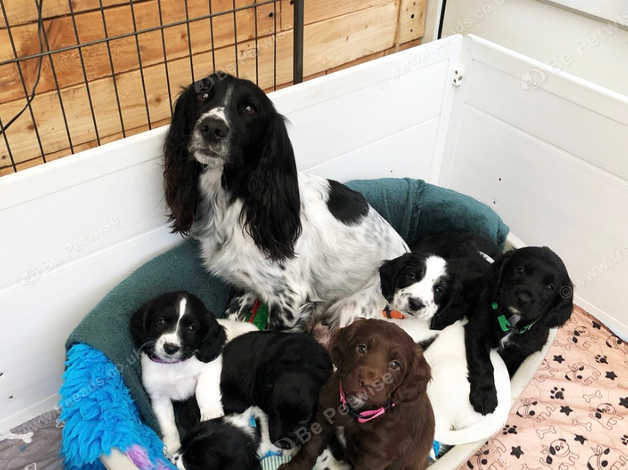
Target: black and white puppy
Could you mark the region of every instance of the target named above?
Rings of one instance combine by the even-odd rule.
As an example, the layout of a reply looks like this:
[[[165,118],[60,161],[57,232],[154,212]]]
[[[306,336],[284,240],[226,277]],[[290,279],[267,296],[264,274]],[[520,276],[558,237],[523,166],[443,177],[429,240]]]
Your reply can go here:
[[[219,381],[211,378],[219,377],[222,366],[221,353],[226,342],[243,333],[255,330],[254,325],[227,320],[216,320],[214,314],[207,310],[202,301],[190,293],[179,291],[163,294],[147,302],[130,318],[130,331],[135,345],[141,356],[142,382],[151,400],[151,404],[159,424],[167,454],[172,455],[180,446],[180,439],[175,420],[172,402],[186,400],[197,393],[202,397],[220,396]],[[199,402],[204,418],[209,419],[223,416],[223,411],[218,400],[200,398]],[[198,384],[203,375],[208,375],[203,393],[199,393]]]
[[[573,307],[573,286],[564,263],[557,254],[547,247],[526,247],[504,253],[493,265],[485,287],[466,327],[465,337],[470,387],[470,401],[476,411],[485,414],[493,411],[497,403],[493,378],[493,369],[489,359],[489,349],[497,348],[512,376],[527,356],[542,349],[547,340],[550,328],[562,326],[570,317]]]
[[[198,423],[187,432],[180,449],[173,458],[173,463],[181,470],[261,470],[260,459],[267,455],[277,454],[280,450],[271,443],[268,432],[268,422],[266,414],[256,407],[251,407],[240,414],[230,415]]]
[[[276,329],[303,329],[305,320],[315,311],[325,311],[329,305],[349,296],[361,288],[376,271],[383,260],[396,257],[408,251],[407,245],[389,224],[371,207],[362,195],[337,182],[298,172],[292,147],[283,118],[263,91],[252,82],[221,73],[216,73],[187,87],[178,99],[165,145],[165,193],[173,231],[191,235],[200,240],[202,257],[208,270],[244,290],[246,294],[232,302],[228,313],[239,318],[249,311],[256,297],[270,306],[269,327]]]
[[[412,252],[384,262],[379,270],[379,274],[365,290],[354,297],[356,307],[352,310],[346,308],[335,315],[341,319],[340,326],[346,326],[356,317],[365,317],[376,318],[388,315],[395,318],[390,312],[399,312],[403,317],[423,320],[433,329],[441,329],[463,318],[474,304],[480,290],[478,285],[489,270],[492,258],[497,252],[497,246],[485,238],[466,232],[445,232],[427,236],[415,246]]]

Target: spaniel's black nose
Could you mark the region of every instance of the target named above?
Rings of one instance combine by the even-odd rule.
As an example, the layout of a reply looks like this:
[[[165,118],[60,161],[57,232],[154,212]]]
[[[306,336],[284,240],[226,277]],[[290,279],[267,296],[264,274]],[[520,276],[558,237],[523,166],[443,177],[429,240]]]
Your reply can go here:
[[[410,297],[408,301],[408,306],[410,310],[415,311],[421,310],[421,309],[425,307],[424,303],[420,300],[417,298]]]
[[[212,117],[208,117],[199,124],[199,129],[204,139],[209,142],[218,142],[224,139],[228,135],[229,129],[225,122],[223,120]]]
[[[164,351],[169,355],[170,355],[174,354],[180,350],[180,347],[177,345],[170,343],[165,343],[163,347]]]

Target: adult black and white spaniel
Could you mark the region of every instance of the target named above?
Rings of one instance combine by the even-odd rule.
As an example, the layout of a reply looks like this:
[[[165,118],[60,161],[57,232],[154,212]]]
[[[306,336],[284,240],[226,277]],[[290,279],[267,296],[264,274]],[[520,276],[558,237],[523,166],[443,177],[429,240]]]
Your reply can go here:
[[[261,89],[251,82],[222,73],[216,73],[189,86],[178,99],[165,146],[165,192],[173,231],[191,235],[200,240],[203,260],[208,270],[247,292],[230,305],[229,314],[238,315],[248,310],[256,297],[268,304],[271,310],[269,327],[279,329],[300,329],[316,303],[317,312],[359,290],[376,271],[382,260],[396,257],[408,251],[406,244],[390,225],[370,206],[362,195],[337,182],[298,172],[284,120]]]
[[[206,420],[224,415],[221,403],[212,397],[220,396],[220,382],[214,378],[219,377],[222,369],[222,350],[225,344],[234,337],[256,329],[252,324],[227,320],[217,320],[198,297],[184,291],[176,291],[163,294],[147,302],[131,316],[130,332],[141,357],[142,382],[151,400],[151,404],[159,424],[167,454],[171,456],[180,446],[180,438],[175,421],[173,401],[181,401],[197,395]],[[205,381],[206,387],[197,386]],[[201,380],[206,375],[210,378]]]
[[[527,356],[542,349],[548,338],[549,330],[562,325],[569,319],[573,309],[573,286],[562,259],[548,247],[526,247],[506,252],[493,264],[486,283],[465,331],[466,352],[469,369],[470,401],[476,411],[485,414],[493,411],[497,404],[493,375],[493,368],[489,360],[489,350],[496,347],[506,364],[509,372],[512,376]]]

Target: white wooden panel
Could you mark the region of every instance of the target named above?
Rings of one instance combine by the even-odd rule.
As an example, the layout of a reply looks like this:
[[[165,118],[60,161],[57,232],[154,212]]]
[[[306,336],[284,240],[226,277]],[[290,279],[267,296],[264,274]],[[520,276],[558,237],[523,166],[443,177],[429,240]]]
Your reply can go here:
[[[625,216],[628,205],[628,190],[626,158],[628,150],[628,123],[621,118],[628,115],[628,101],[624,98],[611,102],[612,93],[563,75],[554,81],[551,92],[517,90],[519,78],[517,71],[530,66],[531,61],[514,53],[500,54],[501,48],[470,37],[473,54],[462,96],[464,103],[457,119],[456,135],[452,135],[440,180],[441,184],[469,194],[494,207],[520,238],[530,245],[549,245],[563,257],[576,284],[576,292],[583,304],[620,335],[628,334],[628,299],[625,294],[628,271],[628,222]],[[487,57],[495,57],[495,68],[486,64]]]
[[[366,179],[382,177],[409,177],[430,180],[436,158],[434,150],[436,146],[438,133],[438,118],[415,126],[332,160],[327,161],[306,171],[325,177],[332,175],[340,181],[346,181],[352,179]]]
[[[588,0],[548,0],[549,2],[564,6],[588,14],[595,16],[602,19],[628,26],[628,7],[625,0],[598,0],[594,1]]]
[[[5,334],[0,344],[0,369],[3,373],[0,386],[0,429],[7,429],[28,419],[42,410],[36,404],[57,393],[61,384],[64,359],[64,341],[84,316],[106,293],[135,269],[161,252],[179,243],[181,238],[170,233],[166,226],[135,237],[74,261],[44,274],[32,284],[19,283],[11,287],[0,291],[0,314],[2,323],[11,334]],[[35,405],[35,409],[27,410]]]

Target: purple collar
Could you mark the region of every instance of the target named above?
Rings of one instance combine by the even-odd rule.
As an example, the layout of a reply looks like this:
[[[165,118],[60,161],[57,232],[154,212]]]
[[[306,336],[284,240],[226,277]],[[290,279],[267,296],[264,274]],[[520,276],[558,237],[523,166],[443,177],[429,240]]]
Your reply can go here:
[[[366,410],[361,412],[357,412],[351,408],[347,402],[345,394],[342,385],[342,383],[339,379],[339,393],[341,404],[357,419],[358,423],[363,424],[371,421],[385,414],[389,409],[393,408],[397,405],[393,402],[386,406],[383,406],[377,409],[371,410]]]
[[[174,362],[169,361],[165,361],[160,359],[155,356],[154,356],[147,354],[147,357],[153,362],[161,364],[176,364],[182,362],[182,360],[172,361]]]

